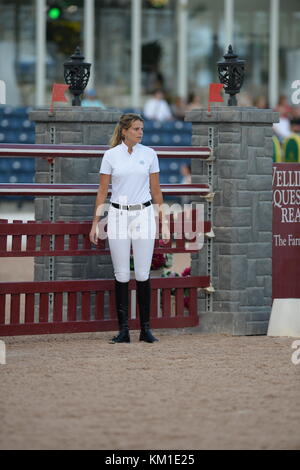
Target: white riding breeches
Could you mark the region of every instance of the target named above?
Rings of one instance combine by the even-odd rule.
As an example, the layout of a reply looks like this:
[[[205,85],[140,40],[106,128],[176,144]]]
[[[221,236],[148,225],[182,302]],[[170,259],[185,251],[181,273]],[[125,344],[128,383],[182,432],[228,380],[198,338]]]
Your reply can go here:
[[[138,281],[146,281],[149,277],[153,254],[156,232],[156,225],[153,205],[144,208],[139,210],[130,211],[116,208],[111,205],[108,212],[107,234],[114,270],[115,278],[120,282],[128,282],[130,279],[130,253],[132,248],[134,263],[135,279]]]

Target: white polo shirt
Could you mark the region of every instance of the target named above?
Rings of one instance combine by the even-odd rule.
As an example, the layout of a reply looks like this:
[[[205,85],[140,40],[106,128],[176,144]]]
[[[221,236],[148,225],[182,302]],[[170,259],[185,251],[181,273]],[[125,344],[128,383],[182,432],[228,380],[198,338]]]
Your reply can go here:
[[[119,204],[138,204],[146,202],[151,199],[150,188],[149,174],[160,172],[157,154],[152,148],[145,146],[139,143],[134,146],[131,155],[128,151],[128,148],[124,142],[106,151],[103,157],[99,173],[111,175],[112,193],[110,201]]]

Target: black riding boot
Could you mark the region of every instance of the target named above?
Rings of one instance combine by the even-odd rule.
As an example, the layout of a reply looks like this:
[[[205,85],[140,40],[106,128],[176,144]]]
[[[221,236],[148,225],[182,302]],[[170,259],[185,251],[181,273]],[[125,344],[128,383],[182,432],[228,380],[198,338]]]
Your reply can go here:
[[[130,341],[128,322],[128,301],[129,295],[128,290],[129,282],[120,282],[115,279],[115,292],[116,304],[119,326],[119,330],[120,330],[118,335],[112,338],[111,343],[129,343]]]
[[[137,297],[139,306],[140,318],[141,330],[139,340],[151,343],[159,340],[154,337],[150,329],[150,313],[151,295],[151,291],[150,278],[145,281],[136,281],[137,289]]]

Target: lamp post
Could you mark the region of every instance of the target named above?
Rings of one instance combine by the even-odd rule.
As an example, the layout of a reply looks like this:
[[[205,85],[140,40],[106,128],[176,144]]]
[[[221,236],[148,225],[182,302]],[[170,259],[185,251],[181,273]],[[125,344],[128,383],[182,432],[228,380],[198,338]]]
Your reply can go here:
[[[69,85],[69,89],[73,96],[72,102],[72,106],[81,106],[81,102],[80,97],[84,91],[88,83],[90,75],[90,70],[91,64],[84,62],[84,57],[81,53],[80,49],[77,45],[75,52],[71,55],[69,60],[64,63],[64,79],[66,84]]]
[[[245,73],[245,61],[238,58],[238,55],[234,53],[231,45],[230,45],[227,53],[223,56],[226,61],[221,61],[217,62],[219,78],[220,82],[224,85],[224,92],[230,95],[228,101],[228,106],[237,106],[237,100],[235,95],[239,93],[241,88],[243,84]]]

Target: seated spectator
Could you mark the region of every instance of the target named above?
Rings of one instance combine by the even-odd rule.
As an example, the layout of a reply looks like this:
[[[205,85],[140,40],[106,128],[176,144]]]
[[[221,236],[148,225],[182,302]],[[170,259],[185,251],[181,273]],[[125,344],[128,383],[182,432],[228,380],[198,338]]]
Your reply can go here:
[[[282,95],[279,99],[278,104],[275,108],[275,111],[279,112],[279,123],[274,123],[273,126],[274,131],[279,140],[282,141],[288,137],[292,134],[291,123],[290,121],[292,117],[292,107],[288,103],[286,96]]]
[[[171,106],[171,108],[174,118],[178,120],[184,120],[185,115],[186,111],[186,104],[184,99],[178,96],[177,96],[174,101],[174,102]]]
[[[287,117],[281,116],[280,117],[279,123],[274,123],[273,125],[273,129],[276,135],[280,141],[282,141],[286,138],[290,136],[292,132],[291,130],[291,126],[290,121]]]
[[[269,109],[268,101],[264,95],[259,95],[254,101],[254,106],[260,109]]]
[[[143,113],[147,119],[157,120],[161,122],[171,120],[173,119],[173,115],[167,102],[165,99],[163,91],[158,89],[153,92],[153,97],[147,100],[145,104]]]
[[[106,109],[106,106],[97,98],[96,91],[92,89],[85,91],[84,98],[81,103],[82,106],[85,107],[99,107],[102,109]]]
[[[198,109],[202,108],[199,97],[194,93],[193,92],[189,93],[187,102],[186,111],[190,111],[194,109]]]
[[[249,93],[245,91],[243,92],[242,92],[237,95],[238,106],[245,107],[252,107],[253,105],[253,100]]]
[[[275,107],[275,111],[279,112],[280,114],[280,116],[285,117],[289,119],[291,119],[293,115],[293,107],[289,105],[287,97],[285,95],[281,95],[279,98],[277,106]]]

